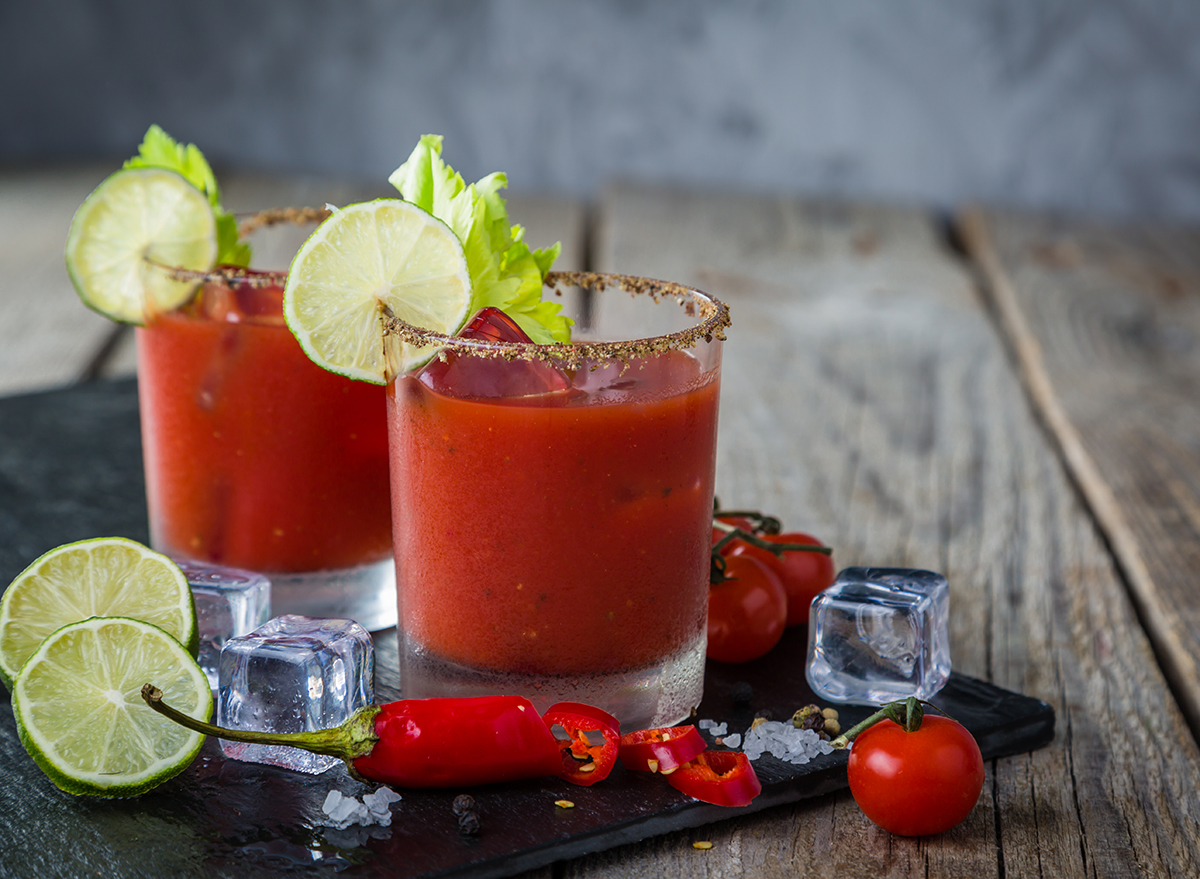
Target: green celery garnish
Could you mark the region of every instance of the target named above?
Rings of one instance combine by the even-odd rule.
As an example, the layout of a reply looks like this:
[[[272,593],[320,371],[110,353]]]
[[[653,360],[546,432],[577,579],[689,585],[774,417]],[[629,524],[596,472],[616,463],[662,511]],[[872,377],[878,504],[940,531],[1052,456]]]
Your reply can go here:
[[[407,160],[388,178],[404,199],[424,209],[447,224],[463,244],[472,284],[471,315],[488,306],[498,307],[516,321],[535,343],[569,342],[572,320],[561,314],[560,304],[542,301],[543,279],[561,250],[560,242],[547,249],[531,250],[523,239],[525,230],[519,225],[510,226],[505,203],[499,192],[508,185],[504,173],[492,173],[471,186],[441,159],[442,135],[425,135]]]
[[[251,259],[251,248],[248,243],[239,241],[238,225],[235,217],[223,209],[220,203],[220,195],[215,175],[200,150],[193,144],[184,145],[177,142],[157,125],[151,125],[138,149],[138,155],[124,162],[124,168],[162,168],[177,172],[205,194],[213,208],[218,239],[217,263],[247,267]]]

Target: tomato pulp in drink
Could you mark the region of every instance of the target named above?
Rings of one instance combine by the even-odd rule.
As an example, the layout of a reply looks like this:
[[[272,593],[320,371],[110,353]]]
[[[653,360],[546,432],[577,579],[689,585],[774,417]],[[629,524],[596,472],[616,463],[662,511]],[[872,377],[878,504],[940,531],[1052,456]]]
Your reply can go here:
[[[451,664],[494,672],[539,675],[589,674],[643,668],[703,643],[708,585],[719,382],[718,368],[705,371],[689,352],[670,350],[621,369],[621,365],[558,371],[565,381],[547,393],[481,398],[421,375],[400,377],[389,389],[393,511],[401,627],[410,649]],[[473,358],[481,372],[499,361]]]
[[[156,547],[171,554],[265,572],[305,572],[338,569],[378,562],[391,555],[385,389],[332,374],[311,363],[282,321],[282,288],[206,284],[187,307],[158,317],[138,332],[139,396],[151,532]]]

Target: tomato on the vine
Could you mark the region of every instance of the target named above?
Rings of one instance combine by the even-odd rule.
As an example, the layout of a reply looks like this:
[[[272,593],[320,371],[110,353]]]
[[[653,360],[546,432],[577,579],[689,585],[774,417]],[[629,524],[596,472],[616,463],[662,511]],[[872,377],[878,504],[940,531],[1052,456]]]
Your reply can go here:
[[[742,517],[717,516],[717,521],[754,534],[754,524],[750,519]],[[715,545],[725,536],[727,532],[714,526],[712,529],[712,544]],[[723,554],[729,554],[729,546],[722,549]]]
[[[918,729],[910,733],[892,720],[881,720],[857,735],[850,751],[848,770],[849,786],[856,802],[871,821],[888,831],[902,836],[924,836],[940,833],[955,826],[965,819],[977,802],[984,782],[984,765],[980,750],[973,736],[960,724],[948,718],[925,714]]]
[[[736,556],[726,559],[725,580],[710,587],[707,630],[708,638],[707,656],[717,661],[734,663],[747,661],[762,656],[777,644],[784,631],[787,614],[787,596],[777,576],[760,562],[750,556]]]
[[[817,594],[832,585],[835,575],[834,563],[831,556],[820,553],[801,551],[785,551],[779,557],[769,551],[736,539],[725,552],[732,557],[745,556],[754,558],[766,565],[779,579],[787,595],[788,607],[786,624],[790,626],[808,622],[810,604]],[[772,535],[761,535],[761,539],[769,542],[821,546],[821,542],[811,535],[797,532]]]

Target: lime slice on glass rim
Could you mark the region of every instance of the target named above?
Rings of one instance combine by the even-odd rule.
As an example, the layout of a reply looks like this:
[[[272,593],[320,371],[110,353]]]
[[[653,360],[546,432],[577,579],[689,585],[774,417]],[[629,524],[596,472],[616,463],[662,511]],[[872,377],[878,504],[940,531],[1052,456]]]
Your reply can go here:
[[[47,636],[66,624],[96,616],[125,616],[149,622],[168,632],[195,654],[198,648],[198,629],[193,597],[186,577],[170,559],[132,540],[114,537],[92,539],[63,545],[42,555],[17,576],[0,597],[0,679],[10,690],[19,670]]]
[[[387,312],[415,326],[452,335],[466,322],[471,300],[470,277],[461,241],[445,223],[413,204],[397,199],[381,199],[338,209],[316,229],[295,256],[289,269],[284,295],[284,313],[287,324],[309,358],[326,369],[354,379],[382,384],[425,363],[436,350],[433,346],[416,347],[385,335],[381,316]]]
[[[182,712],[207,722],[213,713],[210,683],[194,659],[172,635],[146,622],[116,617],[95,617],[64,626],[43,640],[16,676],[12,701],[19,736],[27,752],[58,787],[70,793],[110,797],[137,796],[176,775],[191,763],[204,742],[204,736],[171,722],[147,706],[140,695],[143,685],[153,681]]]
[[[211,269],[218,255],[217,222],[207,196],[176,172],[159,168],[130,168],[111,174],[91,193],[76,212],[69,231],[64,255],[67,271],[82,301],[92,309],[120,322],[143,324],[148,317],[175,309],[189,299],[199,282],[174,280],[166,271],[154,265],[204,271]]]

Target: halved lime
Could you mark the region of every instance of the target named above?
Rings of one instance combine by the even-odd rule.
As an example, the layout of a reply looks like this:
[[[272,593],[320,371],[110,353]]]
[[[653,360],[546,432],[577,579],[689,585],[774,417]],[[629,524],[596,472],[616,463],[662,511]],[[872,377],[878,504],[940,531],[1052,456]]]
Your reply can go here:
[[[75,213],[68,235],[65,253],[66,269],[83,303],[116,321],[143,324],[147,317],[175,309],[190,297],[198,282],[173,280],[164,270],[149,263],[204,271],[212,267],[218,254],[217,227],[213,209],[207,197],[178,173],[160,168],[123,169],[109,176],[92,192]]]
[[[209,681],[194,659],[170,634],[144,621],[111,617],[96,617],[62,626],[43,641],[22,668],[14,683],[12,705],[19,735],[26,750],[57,786],[71,793],[111,797],[136,796],[174,776],[190,765],[205,737],[178,725],[153,711],[141,698],[142,685],[154,682],[171,704],[190,716],[206,721],[212,718],[212,699]]]
[[[93,539],[67,544],[51,550],[30,564],[9,586],[0,599],[0,679],[10,689],[18,671],[44,638],[64,625],[95,616],[122,616],[146,621],[162,628],[195,653],[198,647],[198,630],[192,593],[185,576],[170,559],[134,541],[117,537]]]
[[[293,259],[285,286],[284,311],[287,324],[308,356],[320,366],[355,379],[382,384],[430,359],[433,347],[416,348],[393,338],[386,341],[381,316],[385,309],[412,325],[448,334],[456,333],[467,319],[472,289],[462,244],[448,226],[417,206],[397,199],[383,199],[338,209],[315,230]]]

